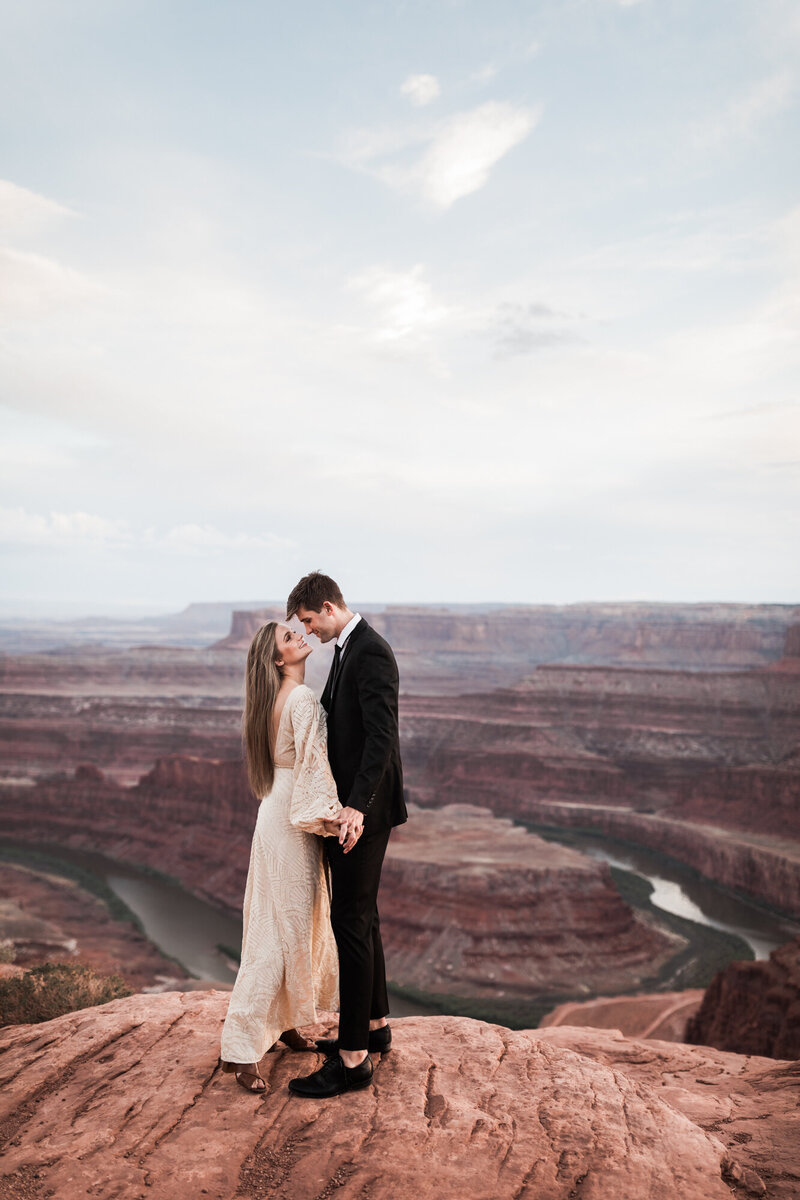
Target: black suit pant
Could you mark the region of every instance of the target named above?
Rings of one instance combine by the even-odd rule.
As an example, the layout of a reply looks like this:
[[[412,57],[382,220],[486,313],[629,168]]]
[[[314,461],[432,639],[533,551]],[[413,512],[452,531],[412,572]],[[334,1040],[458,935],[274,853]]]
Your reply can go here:
[[[381,870],[391,830],[387,827],[363,833],[352,850],[346,855],[335,836],[323,839],[331,874],[331,923],[338,950],[340,977],[340,1007],[339,1044],[341,1049],[358,1051],[368,1048],[369,1019],[378,1019],[388,1015],[389,1010],[377,899]]]

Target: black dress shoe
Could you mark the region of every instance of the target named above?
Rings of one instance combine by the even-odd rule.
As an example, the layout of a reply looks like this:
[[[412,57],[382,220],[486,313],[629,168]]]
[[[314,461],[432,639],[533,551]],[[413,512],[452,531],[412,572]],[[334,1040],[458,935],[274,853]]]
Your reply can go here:
[[[289,1090],[297,1095],[314,1098],[322,1098],[331,1097],[347,1091],[365,1087],[371,1082],[373,1075],[372,1063],[368,1054],[361,1064],[353,1068],[346,1067],[340,1055],[326,1058],[321,1068],[307,1076],[289,1080]]]
[[[368,1053],[387,1053],[391,1047],[392,1038],[390,1025],[386,1025],[377,1029],[369,1031],[368,1040]],[[317,1049],[327,1057],[338,1055],[339,1050],[339,1039],[323,1038],[316,1041]]]

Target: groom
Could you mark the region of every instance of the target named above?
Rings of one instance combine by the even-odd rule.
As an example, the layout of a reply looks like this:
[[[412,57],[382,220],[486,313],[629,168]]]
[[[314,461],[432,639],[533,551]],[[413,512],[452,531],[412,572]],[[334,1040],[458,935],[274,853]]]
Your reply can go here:
[[[398,668],[390,646],[358,613],[350,612],[336,583],[327,576],[315,571],[299,581],[287,600],[287,620],[296,615],[307,631],[325,642],[335,640],[334,658],[321,701],[327,713],[329,759],[341,803],[340,836],[323,839],[331,876],[331,922],[338,950],[340,973],[340,1018],[338,1039],[317,1042],[327,1056],[322,1067],[310,1075],[289,1081],[290,1090],[302,1096],[325,1097],[368,1085],[373,1075],[369,1052],[388,1051],[392,1036],[386,1020],[389,1011],[377,899],[382,864],[392,827],[406,821],[398,727]]]

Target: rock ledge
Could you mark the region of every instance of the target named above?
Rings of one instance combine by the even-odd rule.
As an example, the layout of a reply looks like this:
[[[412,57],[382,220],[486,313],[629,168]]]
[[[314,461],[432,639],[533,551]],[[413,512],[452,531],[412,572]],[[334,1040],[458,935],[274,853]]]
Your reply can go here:
[[[764,1194],[782,1200],[797,1195],[799,1181],[794,1144],[800,1066],[665,1043],[628,1041],[616,1032],[567,1028],[521,1033],[463,1018],[410,1018],[394,1022],[395,1047],[376,1064],[375,1084],[362,1092],[321,1103],[293,1098],[286,1091],[287,1080],[312,1068],[314,1057],[278,1050],[261,1064],[270,1089],[266,1096],[249,1096],[217,1068],[218,1039],[229,996],[210,991],[129,997],[41,1024],[0,1031],[0,1132],[5,1151],[0,1186],[3,1200],[78,1197],[166,1200],[179,1193],[216,1200],[269,1196],[273,1200],[379,1200],[456,1196],[465,1200],[609,1200],[708,1200]]]

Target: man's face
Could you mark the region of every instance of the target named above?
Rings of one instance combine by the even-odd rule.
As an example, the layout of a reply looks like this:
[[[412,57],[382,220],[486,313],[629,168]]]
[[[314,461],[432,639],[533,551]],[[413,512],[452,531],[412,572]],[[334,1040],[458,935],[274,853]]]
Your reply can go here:
[[[323,644],[338,637],[339,630],[339,621],[335,607],[328,602],[324,602],[322,608],[319,612],[301,607],[296,614],[297,618],[302,624],[307,634],[315,634]]]

